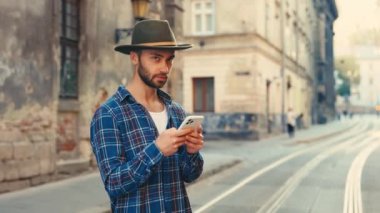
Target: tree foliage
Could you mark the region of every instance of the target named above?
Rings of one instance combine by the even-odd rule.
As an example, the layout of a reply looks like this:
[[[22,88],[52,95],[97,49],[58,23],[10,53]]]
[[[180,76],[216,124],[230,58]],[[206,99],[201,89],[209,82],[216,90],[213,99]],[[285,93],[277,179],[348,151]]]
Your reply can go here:
[[[341,96],[350,96],[351,94],[351,85],[358,85],[360,82],[360,77],[359,66],[357,63],[356,59],[352,56],[344,56],[335,59],[335,70],[336,70],[338,74],[338,78],[341,79],[341,84],[337,86],[337,94]]]
[[[351,94],[351,87],[348,81],[342,81],[344,82],[340,84],[337,89],[337,94],[343,97],[348,96],[352,95]]]
[[[354,56],[344,56],[335,59],[335,68],[338,72],[339,77],[343,80],[348,81],[353,85],[358,85],[360,82],[360,73],[359,66]]]

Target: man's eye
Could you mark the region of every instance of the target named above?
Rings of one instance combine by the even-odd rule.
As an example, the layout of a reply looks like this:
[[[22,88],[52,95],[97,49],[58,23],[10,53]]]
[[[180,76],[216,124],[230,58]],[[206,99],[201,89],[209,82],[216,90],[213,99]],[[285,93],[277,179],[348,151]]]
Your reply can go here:
[[[161,60],[160,59],[159,57],[153,57],[153,60],[157,62]]]

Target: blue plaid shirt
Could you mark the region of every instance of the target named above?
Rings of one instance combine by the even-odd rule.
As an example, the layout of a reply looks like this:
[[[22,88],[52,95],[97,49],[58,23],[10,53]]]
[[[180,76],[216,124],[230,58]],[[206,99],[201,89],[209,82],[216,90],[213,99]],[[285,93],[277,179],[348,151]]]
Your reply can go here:
[[[200,154],[187,154],[185,146],[180,147],[177,153],[166,158],[156,146],[155,142],[158,132],[152,119],[146,109],[134,99],[132,95],[121,85],[115,94],[95,112],[91,125],[91,144],[96,157],[102,180],[111,201],[112,212],[136,212],[145,213],[150,212],[154,213],[161,212],[192,212],[184,183],[193,181],[201,175],[203,168],[203,160]],[[185,112],[181,106],[171,100],[170,96],[158,89],[158,94],[166,107],[169,120],[167,128],[174,127],[178,128],[185,116]]]

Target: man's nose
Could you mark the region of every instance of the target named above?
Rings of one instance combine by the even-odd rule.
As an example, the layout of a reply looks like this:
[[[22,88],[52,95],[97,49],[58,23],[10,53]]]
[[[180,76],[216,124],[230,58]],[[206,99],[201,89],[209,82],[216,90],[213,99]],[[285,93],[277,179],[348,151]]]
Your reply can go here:
[[[161,68],[161,72],[165,73],[169,73],[171,66],[169,63],[164,62]]]

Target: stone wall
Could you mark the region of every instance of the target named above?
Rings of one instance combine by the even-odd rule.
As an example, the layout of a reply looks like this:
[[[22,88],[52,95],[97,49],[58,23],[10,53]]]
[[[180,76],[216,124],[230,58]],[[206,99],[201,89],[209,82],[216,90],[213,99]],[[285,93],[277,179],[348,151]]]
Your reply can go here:
[[[50,181],[56,170],[56,135],[55,131],[56,121],[57,90],[58,86],[57,79],[58,67],[56,62],[59,55],[54,39],[53,16],[52,9],[57,2],[46,0],[37,1],[32,4],[26,0],[18,1],[0,1],[0,8],[0,44],[2,48],[0,52],[0,193],[35,185]]]
[[[48,182],[52,179],[56,169],[56,156],[55,135],[53,129],[53,124],[51,114],[46,108],[39,112],[32,114],[25,118],[14,122],[0,122],[0,193],[15,190]]]
[[[76,174],[88,169],[95,164],[89,140],[90,122],[94,111],[105,99],[97,97],[97,93],[104,90],[108,93],[107,97],[111,96],[117,89],[118,85],[128,83],[132,77],[133,72],[129,57],[113,51],[115,45],[114,34],[116,29],[133,27],[134,22],[131,1],[112,0],[108,1],[79,1],[80,33],[78,48],[80,53],[79,58],[78,79],[79,89],[77,98],[60,98],[61,54],[61,42],[62,15],[61,0],[40,0],[32,4],[27,0],[17,1],[0,1],[0,42],[2,49],[0,53],[0,193],[19,189],[39,184],[60,178],[60,173],[67,174]],[[169,4],[178,13],[177,1],[170,1],[161,0],[150,3],[148,18],[159,18],[165,16],[165,7]],[[130,36],[118,43],[129,42]],[[172,84],[173,90],[179,90],[177,85]]]
[[[60,113],[57,119],[57,151],[60,158],[61,159],[65,160],[66,159],[71,159],[78,158],[79,154],[79,150],[78,145],[79,144],[78,137],[78,126],[77,115],[76,113],[66,112],[60,112]]]

